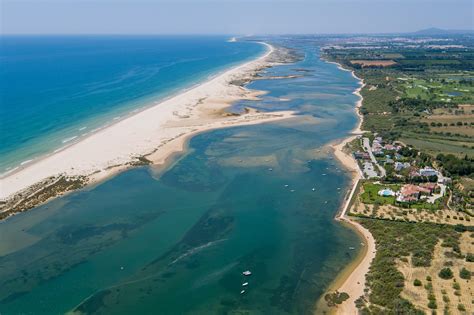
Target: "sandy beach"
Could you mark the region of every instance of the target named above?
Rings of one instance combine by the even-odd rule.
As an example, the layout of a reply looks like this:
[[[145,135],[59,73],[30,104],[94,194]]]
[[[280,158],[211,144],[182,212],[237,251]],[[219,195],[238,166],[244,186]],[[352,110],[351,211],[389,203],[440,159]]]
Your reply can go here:
[[[363,118],[358,109],[362,106],[363,98],[360,92],[365,85],[362,79],[358,78],[353,71],[343,68],[340,64],[327,61],[330,63],[336,64],[339,69],[351,72],[353,77],[360,81],[360,87],[352,92],[360,98],[356,103],[356,112],[359,118],[359,124],[352,132],[351,136],[342,140],[341,142],[330,145],[334,150],[335,157],[352,173],[352,178],[351,191],[347,194],[341,209],[335,219],[346,224],[357,232],[363,241],[363,249],[353,263],[346,267],[328,289],[327,292],[346,292],[350,297],[337,307],[330,310],[331,313],[338,314],[358,314],[358,310],[355,306],[355,302],[360,296],[364,295],[365,281],[365,277],[369,270],[371,263],[375,256],[376,251],[375,240],[370,232],[361,225],[355,220],[351,219],[347,214],[359,182],[363,176],[361,171],[352,155],[345,152],[344,148],[346,144],[352,141],[364,132],[361,129]],[[318,305],[322,305],[323,299],[318,302]]]
[[[0,198],[3,202],[4,209],[18,204],[22,199],[30,197],[46,187],[59,177],[66,178],[66,181],[75,178],[80,178],[87,184],[95,183],[116,173],[144,161],[156,164],[164,163],[170,155],[183,150],[186,139],[198,133],[213,129],[269,122],[292,117],[293,113],[288,111],[264,113],[249,109],[241,115],[227,114],[224,109],[237,100],[257,100],[262,91],[253,91],[241,86],[253,79],[257,72],[276,63],[272,59],[275,49],[264,42],[268,49],[265,54],[256,59],[233,68],[193,88],[104,128],[66,148],[34,161],[0,179]]]

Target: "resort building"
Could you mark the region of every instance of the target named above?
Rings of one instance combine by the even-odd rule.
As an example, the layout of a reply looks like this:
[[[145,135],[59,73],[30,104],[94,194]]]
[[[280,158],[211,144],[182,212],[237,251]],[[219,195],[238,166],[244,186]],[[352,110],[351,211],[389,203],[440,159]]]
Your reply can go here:
[[[397,162],[394,163],[394,170],[397,171],[397,172],[409,167],[410,167],[410,163],[407,162],[403,163],[397,161]]]
[[[428,176],[426,177],[432,176],[436,176],[438,175],[438,171],[430,167],[426,167],[424,168],[419,170],[419,174],[422,176]]]
[[[428,188],[427,188],[420,186],[409,184],[403,186],[398,194],[397,198],[396,200],[400,202],[408,202],[415,201],[419,200],[421,195],[430,195],[432,191]]]

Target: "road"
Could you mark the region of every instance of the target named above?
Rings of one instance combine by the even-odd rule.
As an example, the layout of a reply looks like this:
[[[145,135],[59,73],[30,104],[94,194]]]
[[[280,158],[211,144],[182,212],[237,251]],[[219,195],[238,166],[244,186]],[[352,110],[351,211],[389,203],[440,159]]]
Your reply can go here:
[[[369,139],[366,137],[364,137],[363,140],[363,146],[365,150],[369,154],[370,158],[374,165],[376,165],[379,170],[380,174],[380,177],[385,177],[386,175],[386,170],[379,164],[374,155],[371,148]]]

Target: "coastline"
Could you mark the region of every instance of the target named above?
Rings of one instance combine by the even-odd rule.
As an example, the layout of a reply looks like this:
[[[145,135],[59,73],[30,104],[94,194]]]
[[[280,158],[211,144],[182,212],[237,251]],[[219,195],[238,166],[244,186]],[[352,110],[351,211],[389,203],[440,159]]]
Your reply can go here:
[[[268,48],[264,54],[252,60],[236,66],[202,83],[121,120],[100,130],[63,149],[27,164],[24,168],[15,171],[0,179],[0,200],[4,202],[0,214],[21,212],[62,194],[66,191],[97,183],[135,165],[154,164],[165,164],[169,156],[183,151],[187,140],[196,134],[215,129],[269,122],[293,117],[295,112],[285,111],[267,113],[249,109],[241,115],[226,114],[225,109],[234,102],[240,100],[257,100],[265,92],[246,89],[243,85],[253,80],[258,72],[279,62],[271,60],[276,48],[266,43],[261,43]],[[72,189],[57,191],[47,198],[22,209],[19,205],[23,201],[49,188],[62,178],[67,183],[77,182]]]
[[[347,266],[342,270],[326,291],[326,293],[335,291],[340,292],[346,292],[350,297],[340,304],[333,308],[327,308],[323,295],[319,300],[316,307],[324,309],[332,314],[359,314],[354,302],[361,296],[364,295],[365,279],[376,253],[376,247],[375,240],[369,230],[365,229],[361,224],[347,215],[352,199],[357,192],[357,188],[360,180],[363,179],[363,175],[355,159],[344,151],[344,147],[363,133],[362,129],[363,117],[358,110],[362,107],[363,98],[360,92],[365,85],[364,81],[355,75],[354,71],[343,68],[340,63],[325,60],[327,63],[336,64],[340,70],[351,72],[353,77],[359,80],[360,86],[352,93],[359,97],[355,107],[356,114],[359,118],[359,123],[349,136],[341,141],[331,144],[334,154],[344,167],[350,171],[352,179],[351,188],[344,200],[340,210],[336,215],[335,219],[355,231],[360,237],[363,243],[363,247],[355,259]]]

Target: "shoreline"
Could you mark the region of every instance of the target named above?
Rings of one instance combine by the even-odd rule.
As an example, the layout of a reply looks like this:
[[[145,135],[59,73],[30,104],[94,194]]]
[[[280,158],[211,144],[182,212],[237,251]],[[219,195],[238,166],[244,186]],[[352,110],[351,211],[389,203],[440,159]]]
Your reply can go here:
[[[263,123],[294,117],[295,113],[291,111],[263,112],[247,109],[245,113],[236,115],[228,113],[224,110],[237,100],[256,100],[266,92],[247,89],[243,85],[255,79],[257,73],[266,68],[278,64],[272,57],[277,50],[267,43],[259,42],[268,48],[264,53],[256,58],[233,67],[199,84],[176,95],[144,109],[95,132],[63,149],[27,164],[22,168],[0,179],[0,198],[3,208],[0,213],[10,215],[32,208],[68,191],[97,183],[134,166],[149,164],[166,164],[168,156],[184,151],[187,140],[196,134],[215,129]],[[67,183],[78,181],[73,188],[57,191],[49,188],[60,179]],[[43,190],[52,190],[53,194],[40,201],[30,202],[28,198],[38,199],[36,195],[41,194]],[[17,206],[26,200],[31,204],[23,207]]]
[[[351,132],[351,136],[331,144],[335,156],[343,166],[351,172],[352,182],[350,186],[351,187],[334,219],[357,232],[363,243],[363,247],[357,257],[342,270],[328,288],[323,296],[317,301],[317,306],[333,314],[358,314],[358,310],[355,305],[355,300],[364,295],[365,281],[366,275],[375,256],[376,250],[375,240],[370,232],[359,223],[347,215],[352,200],[357,192],[357,188],[363,175],[356,161],[351,155],[343,151],[346,144],[352,141],[363,133],[362,129],[363,117],[359,110],[362,106],[363,98],[360,92],[365,85],[364,81],[355,75],[354,71],[343,68],[340,63],[325,60],[327,63],[336,64],[340,70],[351,72],[352,76],[359,80],[360,86],[352,93],[360,98],[356,103],[355,110],[359,120],[358,124]],[[350,297],[342,303],[333,308],[328,308],[324,300],[324,295],[333,291],[346,292]]]
[[[113,126],[120,122],[136,115],[148,109],[152,108],[178,96],[196,88],[234,69],[256,61],[265,57],[273,52],[274,47],[267,43],[263,42],[256,42],[267,47],[267,51],[262,55],[255,58],[219,71],[214,74],[208,76],[201,82],[194,83],[158,100],[149,100],[148,104],[144,104],[140,107],[128,110],[122,114],[116,113],[120,116],[109,115],[108,119],[103,121],[100,125],[91,130],[86,125],[76,130],[81,131],[87,130],[83,134],[72,136],[63,140],[62,145],[50,152],[29,158],[13,166],[8,169],[4,169],[2,173],[0,173],[0,180],[19,172],[23,169],[48,157],[67,149],[72,146],[98,133],[103,130]]]
[[[110,127],[118,123],[144,111],[148,109],[156,106],[171,99],[196,88],[203,84],[216,78],[233,69],[251,62],[254,62],[268,53],[273,47],[267,43],[263,42],[255,42],[267,47],[268,51],[264,52],[262,56],[258,56],[253,59],[235,63],[229,67],[217,71],[217,72],[207,76],[200,81],[191,84],[167,95],[161,98],[155,99],[156,95],[151,95],[143,97],[143,99],[149,99],[137,108],[124,109],[124,113],[114,113],[114,115],[107,115],[103,122],[91,129],[91,126],[84,126],[76,130],[78,131],[84,131],[84,133],[76,135],[63,139],[60,147],[56,148],[49,152],[28,158],[20,163],[13,165],[2,170],[0,174],[0,180],[16,173],[27,167],[52,155],[62,151],[96,134],[102,130]],[[87,121],[80,124],[81,125],[87,125]],[[141,102],[141,97],[137,101]]]

